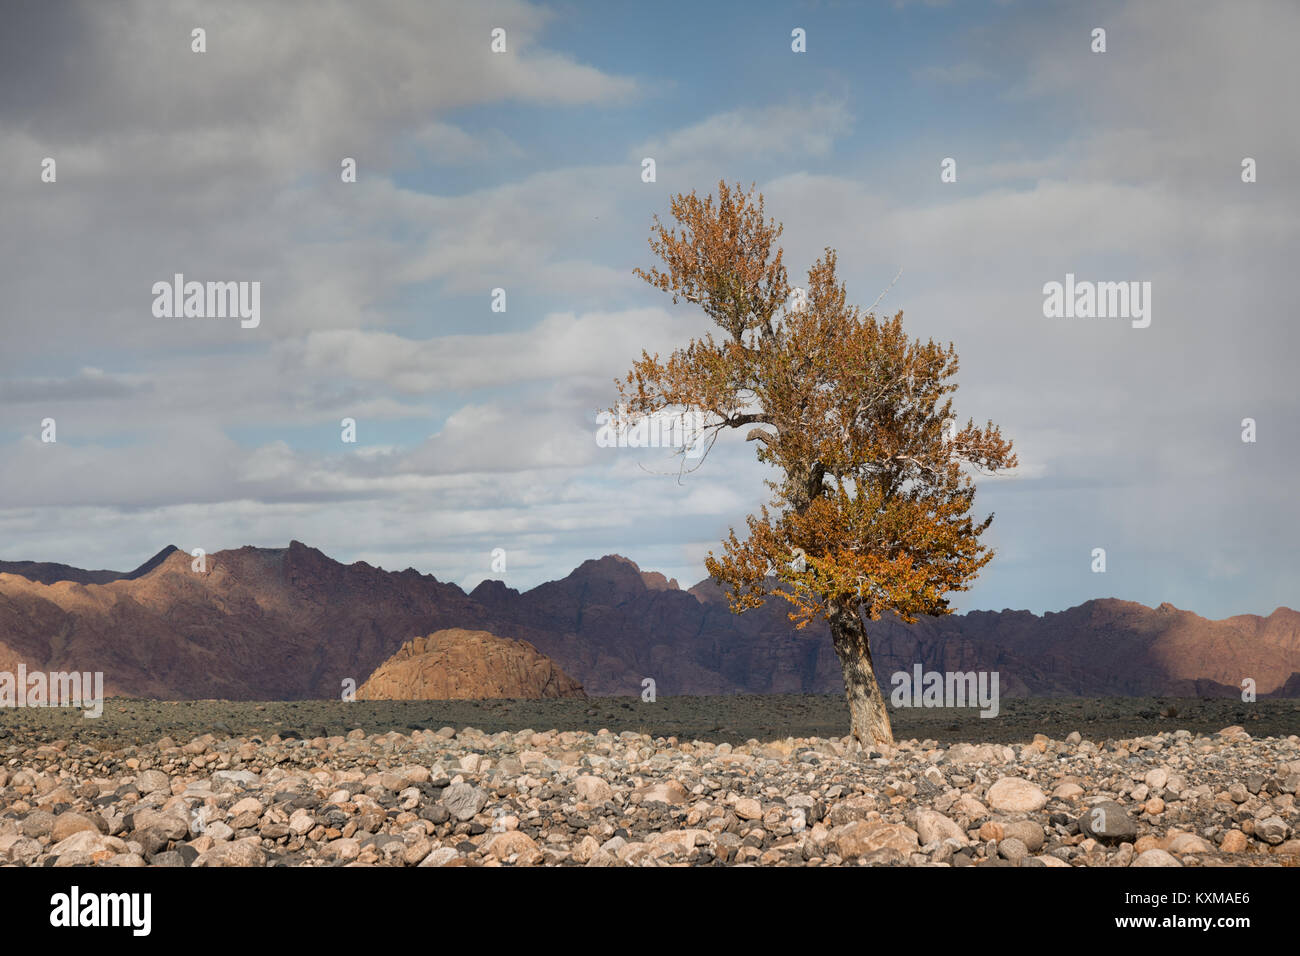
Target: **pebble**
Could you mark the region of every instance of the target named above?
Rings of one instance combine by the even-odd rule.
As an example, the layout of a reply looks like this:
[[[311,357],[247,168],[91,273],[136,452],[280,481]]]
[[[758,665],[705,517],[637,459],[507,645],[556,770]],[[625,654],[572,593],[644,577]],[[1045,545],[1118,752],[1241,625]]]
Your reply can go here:
[[[101,828],[93,819],[86,815],[72,811],[68,811],[58,816],[50,829],[50,841],[57,843],[81,831],[88,831],[94,833],[99,833]],[[103,829],[107,829],[106,824]]]
[[[1130,865],[1137,867],[1178,867],[1182,866],[1178,859],[1165,850],[1154,848],[1141,853]]]
[[[1029,820],[1019,820],[1006,823],[1003,828],[1007,839],[1016,839],[1024,844],[1028,852],[1037,853],[1044,845],[1046,838],[1045,830],[1039,823]]]
[[[1041,809],[1049,800],[1040,788],[1027,780],[1016,777],[1002,777],[990,787],[986,796],[988,804],[992,809],[1015,812],[1032,812]]]
[[[947,839],[953,839],[963,846],[970,842],[966,834],[958,824],[941,813],[923,808],[916,813],[916,831],[921,845],[928,845],[936,842],[941,843]]]
[[[1247,849],[1250,841],[1240,830],[1234,829],[1225,833],[1219,849],[1225,853],[1240,853]]]
[[[1169,774],[1167,770],[1161,767],[1156,767],[1147,772],[1144,778],[1144,782],[1151,791],[1162,790],[1166,785],[1169,779]]]

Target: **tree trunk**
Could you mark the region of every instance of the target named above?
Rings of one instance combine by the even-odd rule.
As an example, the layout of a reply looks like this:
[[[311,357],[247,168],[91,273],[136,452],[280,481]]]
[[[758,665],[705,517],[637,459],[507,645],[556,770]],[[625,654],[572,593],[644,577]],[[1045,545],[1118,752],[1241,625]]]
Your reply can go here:
[[[892,747],[894,741],[885,699],[875,678],[866,630],[856,603],[851,606],[836,606],[831,609],[829,620],[834,647],[841,663],[850,715],[852,735],[866,748]]]

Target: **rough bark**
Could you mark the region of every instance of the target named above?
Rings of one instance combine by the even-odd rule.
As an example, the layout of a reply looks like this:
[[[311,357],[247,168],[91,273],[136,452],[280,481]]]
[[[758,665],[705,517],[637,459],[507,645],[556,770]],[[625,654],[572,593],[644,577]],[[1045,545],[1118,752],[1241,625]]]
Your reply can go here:
[[[841,664],[850,714],[852,735],[866,748],[892,747],[894,741],[886,702],[875,677],[866,629],[856,606],[838,606],[831,609],[829,620],[834,647]]]

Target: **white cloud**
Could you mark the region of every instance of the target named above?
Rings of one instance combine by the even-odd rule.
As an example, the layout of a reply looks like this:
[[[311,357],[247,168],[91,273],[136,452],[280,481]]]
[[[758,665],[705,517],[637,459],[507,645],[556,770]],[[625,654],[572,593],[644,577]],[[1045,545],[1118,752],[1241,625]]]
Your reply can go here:
[[[852,125],[852,116],[842,101],[822,100],[806,104],[786,104],[759,108],[728,111],[673,131],[662,137],[648,141],[630,151],[629,158],[637,162],[647,156],[656,158],[657,163],[683,164],[703,159],[711,163],[731,157],[777,156],[786,157],[825,156]]]
[[[384,382],[406,394],[507,386],[515,383],[585,376],[608,380],[626,372],[643,348],[653,352],[679,344],[703,326],[698,317],[652,308],[625,311],[551,314],[526,330],[442,336],[418,342],[392,333],[338,330],[308,334],[300,343],[287,343],[282,352],[286,359],[311,371],[342,373],[352,380]]]

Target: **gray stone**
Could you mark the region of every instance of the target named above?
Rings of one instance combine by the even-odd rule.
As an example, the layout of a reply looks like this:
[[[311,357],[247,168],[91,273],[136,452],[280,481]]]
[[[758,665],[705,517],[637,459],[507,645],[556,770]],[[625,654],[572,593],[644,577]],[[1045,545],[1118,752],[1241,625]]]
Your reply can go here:
[[[179,852],[175,850],[171,850],[155,854],[149,861],[152,866],[165,867],[185,867],[189,865],[185,857]]]
[[[1103,844],[1116,845],[1122,842],[1133,842],[1137,836],[1137,826],[1124,807],[1112,801],[1103,801],[1086,809],[1079,818],[1079,825],[1081,832]]]
[[[212,774],[213,783],[226,782],[234,783],[246,788],[251,787],[259,783],[260,777],[257,773],[243,770],[234,771],[220,770]]]
[[[1013,862],[1017,862],[1027,856],[1029,852],[1027,847],[1020,839],[1013,837],[1009,837],[1000,841],[998,845],[998,853],[1002,857]]]
[[[1283,819],[1275,815],[1256,822],[1255,827],[1255,835],[1260,839],[1272,845],[1278,845],[1285,841],[1290,828]]]
[[[157,829],[165,838],[172,840],[182,840],[189,834],[190,821],[179,811],[160,812],[147,808],[136,811],[133,816],[133,826],[137,831],[153,829]]]
[[[456,849],[449,847],[441,847],[432,851],[419,863],[419,867],[443,867],[454,860],[458,859],[459,855]]]
[[[471,819],[484,808],[487,801],[487,794],[477,788],[465,783],[451,785],[444,790],[440,800],[452,816],[461,821],[466,821]]]
[[[148,770],[140,773],[136,779],[136,785],[140,793],[146,795],[158,792],[170,793],[170,781],[166,773],[156,770]]]

